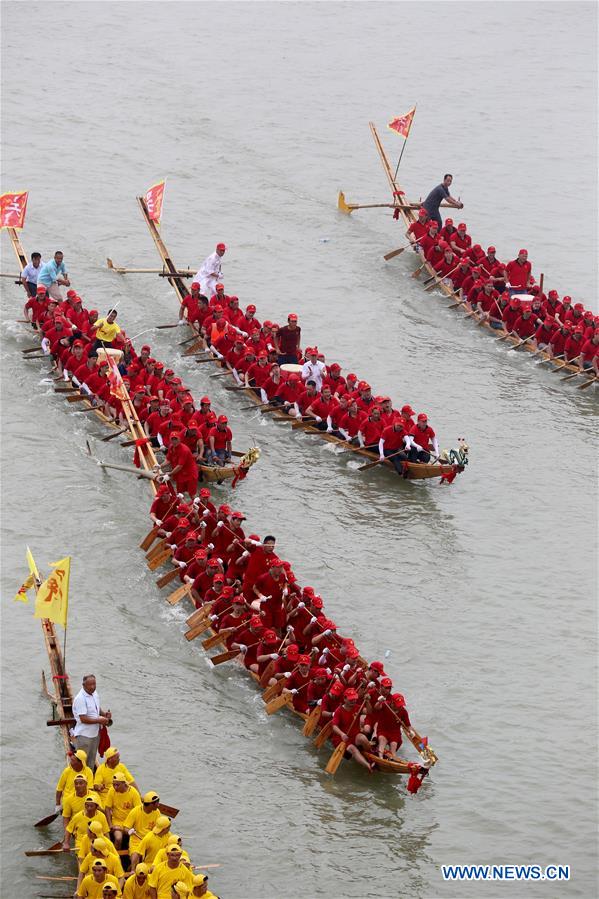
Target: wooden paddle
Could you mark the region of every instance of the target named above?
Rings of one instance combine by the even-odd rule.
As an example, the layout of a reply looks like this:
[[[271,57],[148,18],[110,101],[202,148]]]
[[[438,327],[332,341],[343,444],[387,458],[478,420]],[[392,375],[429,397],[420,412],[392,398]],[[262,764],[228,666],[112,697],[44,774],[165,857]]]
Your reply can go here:
[[[302,731],[304,736],[308,737],[312,735],[318,724],[321,714],[321,707],[316,704],[309,714],[306,720]]]
[[[34,827],[38,828],[39,827],[43,827],[48,825],[51,823],[59,816],[60,812],[56,812],[44,818],[34,824]]]
[[[329,737],[332,731],[333,724],[331,719],[321,730],[313,742],[315,747],[320,748],[322,747]]]
[[[270,716],[285,706],[292,706],[292,697],[287,691],[277,696],[265,706],[265,712]]]
[[[124,433],[128,432],[128,427],[124,427],[107,436],[100,438],[102,442],[108,442],[114,439]]]
[[[202,645],[204,649],[209,649],[221,642],[222,642],[233,632],[234,628],[224,628],[212,636],[202,641]]]
[[[147,562],[151,561],[154,557],[162,552],[166,547],[167,543],[170,538],[164,537],[151,549],[146,553],[146,560]]]
[[[67,402],[72,403],[87,401],[90,398],[84,394],[78,394],[76,395],[70,395],[66,397]]]
[[[181,569],[177,567],[171,570],[164,575],[156,581],[156,586],[160,589],[172,582],[180,573]]]
[[[186,623],[189,628],[195,627],[197,625],[208,620],[212,606],[211,601],[197,609],[186,619]]]
[[[148,568],[152,571],[164,564],[168,559],[172,557],[173,552],[169,547],[161,553],[154,557],[151,561],[147,563]]]
[[[423,285],[427,285],[425,288],[426,292],[430,292],[440,283],[446,278],[450,277],[456,270],[459,266],[459,261],[458,264],[446,274],[441,276],[437,275],[432,276],[432,278],[423,280]]]
[[[515,350],[526,344],[531,340],[534,339],[534,335],[533,335],[521,340],[512,346],[509,351]]]
[[[155,525],[147,534],[139,545],[139,548],[145,551],[147,551],[150,547],[158,535],[159,530],[159,526]]]
[[[240,650],[229,650],[212,657],[210,660],[213,666],[216,666],[233,659],[242,654]]]
[[[401,453],[406,451],[404,448],[382,459],[380,458],[373,462],[364,465],[359,467],[357,471],[363,471],[368,470],[391,459],[395,457]]]
[[[568,381],[580,376],[584,374],[589,374],[589,369],[580,369],[573,373],[559,379],[563,381]]]
[[[584,390],[586,389],[592,384],[599,380],[599,376],[595,375],[593,376],[595,377],[590,378],[587,382],[577,387],[576,389],[580,390]]]
[[[391,251],[383,256],[384,260],[387,261],[399,255],[414,244],[410,243],[403,246],[392,251]]]
[[[184,635],[185,639],[189,641],[193,640],[199,636],[211,627],[211,623],[209,619],[208,622],[202,621],[196,626],[187,631]]]
[[[167,602],[172,605],[174,605],[181,601],[186,595],[191,595],[191,585],[187,583],[184,584],[167,597]]]
[[[558,372],[563,368],[570,364],[570,360],[564,360],[562,364],[558,366],[555,367],[551,373],[556,373]]]
[[[327,773],[334,775],[343,760],[344,755],[348,745],[342,741],[337,746],[330,757],[325,769]],[[350,732],[356,721],[361,713],[362,709],[365,705],[366,699],[364,699],[352,721],[349,730]]]

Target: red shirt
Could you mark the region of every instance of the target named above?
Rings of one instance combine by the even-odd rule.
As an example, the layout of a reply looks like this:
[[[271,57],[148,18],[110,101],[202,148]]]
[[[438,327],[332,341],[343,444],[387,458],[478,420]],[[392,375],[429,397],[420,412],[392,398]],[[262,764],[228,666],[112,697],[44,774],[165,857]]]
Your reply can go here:
[[[424,450],[428,451],[432,448],[431,444],[435,436],[434,430],[428,425],[422,430],[417,424],[413,429],[410,435],[415,443]]]
[[[583,342],[581,351],[583,359],[588,362],[591,362],[599,353],[599,345],[594,343],[591,339],[587,339],[587,340]]]
[[[583,344],[582,339],[578,339],[571,335],[565,342],[565,354],[567,360],[572,360],[580,355]]]
[[[347,432],[351,438],[357,436],[362,419],[362,417],[359,413],[353,416],[348,412],[339,419],[338,427]]]
[[[384,443],[384,449],[387,450],[398,451],[405,447],[404,438],[408,433],[403,425],[397,430],[392,426],[387,426],[383,431],[381,437]]]
[[[333,725],[338,727],[344,734],[348,736],[350,744],[354,742],[356,737],[360,731],[359,712],[359,705],[357,704],[350,709],[346,709],[343,705],[339,705],[332,716]],[[334,733],[331,739],[336,746],[341,742],[341,738]]]
[[[527,286],[531,272],[531,264],[527,259],[524,263],[520,263],[517,259],[508,263],[506,267],[510,285],[515,288],[524,288]]]
[[[166,457],[167,461],[174,467],[181,465],[182,467],[175,477],[181,480],[197,480],[198,474],[198,470],[196,462],[189,448],[185,444],[181,443],[176,447],[170,447],[167,452]]]
[[[261,366],[257,361],[248,368],[247,373],[248,379],[253,380],[255,385],[259,388],[263,388],[270,376],[270,365],[267,363]]]
[[[311,403],[312,412],[317,416],[324,420],[330,415],[332,415],[338,404],[336,399],[332,397],[326,402],[320,395],[316,400]]]
[[[513,330],[523,339],[530,337],[535,333],[537,325],[535,317],[531,314],[526,320],[522,315],[514,322]]]
[[[214,438],[214,446],[215,450],[225,450],[227,443],[232,441],[232,431],[226,426],[222,431],[216,427],[212,427],[208,433],[208,441],[212,438]]]
[[[420,241],[422,237],[426,235],[428,230],[426,225],[417,220],[410,225],[408,229],[408,234],[410,234],[416,241]]]
[[[377,444],[381,436],[383,429],[383,424],[381,420],[377,421],[371,420],[368,416],[364,416],[360,425],[360,430],[363,436],[364,442],[367,445]]]
[[[457,230],[456,234],[451,237],[450,244],[454,245],[457,252],[466,253],[472,245],[471,237],[465,232]]]
[[[344,395],[347,391],[347,387],[345,379],[342,376],[334,377],[329,372],[323,379],[322,384],[329,387],[333,395],[337,394],[339,396]]]

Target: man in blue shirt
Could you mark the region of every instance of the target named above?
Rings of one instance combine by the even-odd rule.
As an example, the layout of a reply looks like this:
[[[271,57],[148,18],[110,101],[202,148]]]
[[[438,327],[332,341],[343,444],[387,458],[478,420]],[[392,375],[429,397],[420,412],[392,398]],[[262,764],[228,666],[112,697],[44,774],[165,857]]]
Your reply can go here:
[[[449,188],[452,184],[453,176],[450,174],[445,174],[442,183],[438,185],[431,191],[422,204],[428,213],[430,219],[437,221],[440,229],[444,226],[439,211],[440,204],[444,201],[449,205],[459,209],[463,209],[463,203],[454,199],[449,192]]]
[[[70,286],[70,281],[64,264],[62,251],[56,251],[52,260],[43,264],[40,269],[38,276],[38,284],[42,285],[46,287],[50,296],[60,302],[65,301],[60,290],[60,285]]]
[[[41,253],[37,252],[33,252],[31,255],[31,262],[26,265],[21,274],[21,282],[25,285],[27,292],[30,297],[36,296],[38,278],[42,263]]]

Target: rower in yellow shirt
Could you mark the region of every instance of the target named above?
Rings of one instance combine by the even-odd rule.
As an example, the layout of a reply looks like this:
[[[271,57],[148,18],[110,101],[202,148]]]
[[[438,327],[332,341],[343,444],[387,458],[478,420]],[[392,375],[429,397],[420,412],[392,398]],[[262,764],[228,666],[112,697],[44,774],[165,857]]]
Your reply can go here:
[[[134,872],[126,879],[123,889],[123,899],[150,899],[150,888],[148,882],[149,865],[140,862],[136,867]]]
[[[107,873],[112,875],[118,879],[120,888],[124,881],[124,872],[121,861],[119,856],[111,853],[108,847],[108,842],[102,838],[97,838],[92,843],[90,853],[81,861],[79,870],[78,883],[78,887],[86,875],[91,874],[94,863],[98,859],[105,861]]]
[[[142,860],[138,853],[138,848],[144,836],[151,831],[161,813],[158,808],[159,802],[159,795],[154,791],[150,791],[143,795],[142,805],[132,809],[125,821],[124,828],[130,835],[129,845],[131,860],[131,867],[134,868]]]
[[[193,897],[204,897],[204,899],[219,899],[219,897],[217,896],[208,889],[208,875],[200,873],[193,876],[193,885],[191,895]]]
[[[79,863],[91,852],[91,846],[95,839],[102,838],[106,842],[110,853],[118,857],[118,853],[110,838],[105,832],[101,821],[96,819],[90,819],[86,833],[82,838],[79,845],[77,855]]]
[[[189,855],[186,851],[182,849],[182,840],[180,836],[170,833],[168,840],[167,845],[159,850],[154,859],[153,863],[154,867],[167,861],[167,852],[170,845],[175,844],[179,846],[182,850],[181,858],[181,862],[191,868],[191,863]]]
[[[120,333],[121,329],[116,323],[117,311],[111,308],[105,318],[99,318],[93,323],[92,328],[95,333],[95,341],[93,346],[93,350],[97,350],[100,346],[111,346],[114,339]]]
[[[150,895],[152,899],[172,899],[171,887],[176,883],[181,882],[188,887],[188,892],[191,891],[193,876],[191,872],[181,861],[181,850],[176,844],[172,844],[168,849],[166,862],[154,867],[149,877]]]
[[[94,789],[103,797],[113,785],[113,778],[116,773],[121,773],[124,775],[126,782],[133,786],[139,792],[135,779],[125,765],[120,760],[120,755],[119,750],[115,747],[111,746],[106,751],[104,757],[105,761],[97,768],[94,774]]]
[[[85,775],[81,772],[75,775],[74,782],[74,792],[63,795],[62,810],[62,816],[65,835],[70,819],[83,810],[84,806],[85,800],[89,792],[89,787]]]
[[[100,822],[102,826],[102,835],[109,835],[109,827],[104,813],[100,810],[98,797],[93,794],[88,794],[85,799],[84,809],[71,818],[67,826],[63,843],[63,849],[69,849],[71,833],[74,836],[76,849],[78,849],[82,839],[87,834],[89,822],[95,820]]]
[[[103,888],[108,884],[112,886],[115,892],[114,895],[120,896],[120,888],[116,877],[107,873],[106,863],[101,859],[96,859],[93,864],[91,873],[84,877],[75,894],[76,899],[103,899],[112,898],[111,893]]]
[[[171,891],[170,893],[171,899],[186,899],[190,896],[191,892],[191,888],[185,883],[180,880],[171,886]]]
[[[141,807],[141,798],[137,789],[127,782],[125,774],[118,770],[113,776],[113,784],[105,795],[105,812],[108,822],[111,827],[116,848],[121,848],[127,816],[135,807]]]
[[[62,771],[57,784],[55,797],[56,811],[60,811],[60,807],[65,796],[74,792],[74,780],[76,775],[81,773],[85,776],[89,791],[93,789],[93,773],[87,765],[87,753],[83,750],[78,750],[71,754],[67,765]]]
[[[151,831],[146,834],[142,840],[137,851],[143,862],[149,865],[153,864],[155,857],[159,850],[166,846],[169,842],[171,821],[167,816],[161,815],[157,819],[154,826]]]

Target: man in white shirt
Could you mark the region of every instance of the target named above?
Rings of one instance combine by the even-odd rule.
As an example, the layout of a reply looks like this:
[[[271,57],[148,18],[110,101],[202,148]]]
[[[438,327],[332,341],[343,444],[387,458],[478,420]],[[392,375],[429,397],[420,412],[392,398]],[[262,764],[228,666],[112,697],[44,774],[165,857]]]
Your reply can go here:
[[[76,724],[72,732],[76,749],[83,749],[87,754],[87,765],[93,772],[98,747],[100,725],[107,724],[111,718],[110,710],[105,711],[101,709],[99,696],[96,690],[96,679],[94,674],[88,674],[83,677],[82,688],[74,699],[72,709],[73,715],[76,719]]]
[[[25,286],[29,296],[36,297],[38,278],[42,263],[42,258],[40,252],[33,252],[31,255],[31,261],[26,265],[21,274],[21,281]]]
[[[216,293],[216,284],[222,280],[222,273],[221,258],[225,255],[226,247],[224,243],[217,244],[215,252],[206,258],[200,267],[194,278],[194,282],[200,282],[202,294],[210,298]]]
[[[322,383],[326,368],[323,362],[318,360],[318,348],[306,348],[306,354],[307,360],[304,364],[301,371],[301,376],[304,382],[310,380],[314,380],[318,393],[322,388]]]

